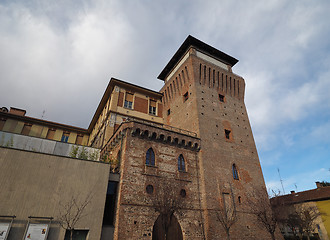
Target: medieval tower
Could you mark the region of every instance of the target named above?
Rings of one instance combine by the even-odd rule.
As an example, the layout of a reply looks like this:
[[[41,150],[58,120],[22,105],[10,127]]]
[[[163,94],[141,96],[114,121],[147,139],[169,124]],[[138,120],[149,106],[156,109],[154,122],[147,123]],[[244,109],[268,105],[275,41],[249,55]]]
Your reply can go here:
[[[161,73],[158,78],[164,81],[164,85],[161,91],[164,96],[164,120],[165,124],[196,132],[201,142],[201,149],[198,154],[200,193],[206,239],[217,239],[225,234],[217,221],[215,211],[219,208],[219,204],[234,205],[238,215],[241,215],[237,224],[233,228],[232,233],[237,239],[252,238],[251,232],[259,232],[253,224],[253,218],[244,212],[248,198],[257,189],[264,189],[265,185],[254,140],[244,101],[245,82],[243,78],[233,73],[231,68],[239,61],[234,58],[204,43],[193,37],[189,36],[184,42]]]

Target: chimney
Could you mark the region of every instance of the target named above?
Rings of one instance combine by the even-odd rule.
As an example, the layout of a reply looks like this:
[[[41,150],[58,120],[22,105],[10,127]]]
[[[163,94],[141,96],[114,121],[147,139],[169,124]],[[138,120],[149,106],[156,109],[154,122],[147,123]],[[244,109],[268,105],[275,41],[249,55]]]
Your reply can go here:
[[[318,188],[319,188],[323,187],[321,183],[318,181],[316,182],[315,183],[317,187]]]
[[[9,113],[16,115],[23,116],[25,116],[26,112],[26,110],[16,108],[12,107],[10,107],[10,109]]]
[[[295,191],[292,190],[291,192],[290,190],[291,194],[295,194]]]

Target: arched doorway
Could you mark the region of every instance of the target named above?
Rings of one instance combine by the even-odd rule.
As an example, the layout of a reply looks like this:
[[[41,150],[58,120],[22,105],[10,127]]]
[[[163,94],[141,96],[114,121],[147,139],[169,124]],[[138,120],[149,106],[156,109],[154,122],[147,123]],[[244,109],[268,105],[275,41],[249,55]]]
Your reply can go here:
[[[168,215],[162,214],[160,215],[159,215],[153,226],[152,240],[183,240],[183,237],[181,228],[179,223],[177,219],[173,214],[169,217],[166,216]]]

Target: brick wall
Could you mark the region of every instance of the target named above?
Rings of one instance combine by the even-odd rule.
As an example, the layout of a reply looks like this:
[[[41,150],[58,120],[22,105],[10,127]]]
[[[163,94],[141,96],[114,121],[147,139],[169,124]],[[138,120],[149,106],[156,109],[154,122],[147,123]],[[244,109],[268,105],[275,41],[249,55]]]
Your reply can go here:
[[[160,213],[155,210],[155,202],[158,198],[165,185],[175,190],[178,198],[183,203],[175,213],[180,225],[185,239],[201,239],[203,235],[203,226],[199,194],[198,175],[198,147],[194,147],[196,142],[199,146],[199,139],[160,128],[157,128],[136,123],[128,123],[122,125],[118,135],[123,137],[114,138],[114,142],[112,148],[114,153],[116,148],[121,148],[123,154],[120,166],[121,179],[119,184],[115,231],[114,239],[152,239],[152,232],[154,224]],[[155,155],[155,166],[150,166],[146,165],[146,153],[149,148],[153,148]],[[185,157],[186,172],[178,172],[178,158],[181,153]],[[152,194],[147,194],[146,187],[152,184],[154,191]],[[186,192],[186,197],[181,197],[180,192],[183,188]]]

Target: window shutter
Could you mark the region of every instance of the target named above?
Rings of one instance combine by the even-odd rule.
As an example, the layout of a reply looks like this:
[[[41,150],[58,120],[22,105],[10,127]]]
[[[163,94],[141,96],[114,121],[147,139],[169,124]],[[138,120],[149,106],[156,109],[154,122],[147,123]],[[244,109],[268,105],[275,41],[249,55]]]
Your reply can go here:
[[[125,100],[128,101],[133,102],[133,94],[126,92],[126,95]]]
[[[156,107],[156,101],[152,100],[150,100],[150,106],[152,107]]]

